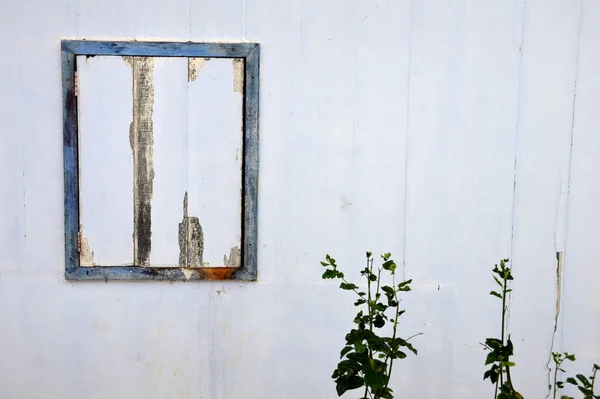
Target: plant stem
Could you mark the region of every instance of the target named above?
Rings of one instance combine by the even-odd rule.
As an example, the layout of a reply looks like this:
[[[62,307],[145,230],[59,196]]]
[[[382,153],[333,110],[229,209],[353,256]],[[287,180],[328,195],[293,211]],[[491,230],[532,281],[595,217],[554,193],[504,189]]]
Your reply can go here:
[[[372,319],[371,296],[371,280],[370,278],[372,266],[372,262],[367,256],[366,267],[367,271],[368,269],[367,278],[368,287],[367,291],[368,295],[368,300],[367,305],[369,317],[369,328],[372,333],[372,329],[373,331],[372,324]],[[369,346],[369,358],[372,359],[372,351]],[[365,398],[368,392],[368,387],[365,383]],[[372,394],[368,395],[372,398]]]
[[[395,315],[393,327],[393,332],[391,345],[395,348],[395,340],[397,332],[397,328],[399,313],[399,302],[397,294],[397,290],[395,277],[395,273],[392,271],[392,286],[394,290],[394,299],[396,303],[395,311]],[[389,381],[391,378],[393,366],[393,359],[388,356],[386,359],[384,364],[387,364],[388,360],[389,360],[388,378],[384,387],[384,391],[388,387]]]
[[[505,328],[506,306],[507,283],[506,275],[504,273],[503,278],[504,276],[504,281],[502,297],[502,316],[501,329],[502,327],[501,336],[502,346],[506,345],[505,344]],[[500,371],[500,384],[503,385],[503,373],[502,366],[501,364]]]
[[[555,359],[555,370],[554,374],[553,399],[556,399],[557,391],[557,381],[558,371],[562,361],[556,361]]]

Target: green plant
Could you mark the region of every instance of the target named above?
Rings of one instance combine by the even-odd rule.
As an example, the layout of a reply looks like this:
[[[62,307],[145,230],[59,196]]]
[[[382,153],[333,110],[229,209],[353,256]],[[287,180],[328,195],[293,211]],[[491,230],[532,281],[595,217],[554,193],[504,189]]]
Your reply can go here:
[[[489,351],[485,361],[486,366],[491,364],[491,368],[484,373],[484,380],[488,378],[495,386],[495,390],[494,399],[523,399],[522,395],[515,390],[511,377],[510,370],[516,364],[510,360],[514,349],[510,337],[505,337],[506,325],[507,301],[508,294],[512,291],[509,287],[509,282],[513,280],[511,270],[507,265],[509,259],[502,259],[500,262],[500,267],[496,264],[493,270],[495,282],[500,286],[502,292],[492,291],[489,294],[496,297],[502,301],[501,334],[501,338],[487,338],[483,345],[485,349]]]
[[[558,371],[565,373],[565,370],[561,368],[562,364],[565,360],[575,361],[576,359],[574,354],[570,354],[566,352],[563,354],[556,352],[552,352],[552,358],[554,362],[554,367],[553,390],[553,399],[556,399],[558,390],[564,388],[564,382],[559,380],[558,379]],[[567,398],[564,394],[561,398],[563,399]]]
[[[335,380],[338,397],[348,391],[364,387],[364,393],[360,399],[393,399],[393,392],[389,385],[395,359],[403,359],[407,357],[405,350],[418,354],[416,350],[408,341],[418,334],[406,339],[397,336],[399,318],[406,310],[400,310],[399,293],[410,291],[411,279],[396,284],[396,265],[389,252],[382,255],[383,264],[374,271],[372,253],[366,252],[366,265],[361,274],[366,280],[366,291],[360,291],[359,286],[346,280],[344,274],[339,270],[335,259],[326,254],[326,260],[320,263],[327,269],[322,275],[322,279],[341,279],[340,289],[352,291],[358,296],[353,305],[360,309],[353,321],[356,325],[345,337],[346,342],[340,353],[340,362],[331,377]],[[381,276],[383,270],[391,275],[391,285],[384,285]],[[380,336],[382,329],[387,324],[391,324],[392,336]]]
[[[566,382],[577,387],[584,396],[583,399],[600,399],[600,395],[595,395],[594,386],[597,373],[600,369],[600,365],[594,364],[592,370],[592,376],[586,377],[582,374],[576,374],[575,378],[571,377],[567,378]],[[561,365],[565,360],[575,361],[575,356],[567,353],[563,354],[553,352],[552,354],[555,365],[554,382],[554,399],[556,398],[557,392],[560,389],[564,388],[564,382],[557,380],[558,371],[565,372],[561,367]],[[560,399],[574,399],[574,398],[563,394]]]

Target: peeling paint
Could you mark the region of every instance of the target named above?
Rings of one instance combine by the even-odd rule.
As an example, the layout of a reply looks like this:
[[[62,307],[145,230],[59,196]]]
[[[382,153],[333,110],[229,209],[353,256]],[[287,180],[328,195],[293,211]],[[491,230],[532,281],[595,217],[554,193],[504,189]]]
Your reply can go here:
[[[189,280],[194,273],[194,271],[184,267],[181,267],[180,269],[184,275],[187,281],[188,280]]]
[[[87,267],[96,266],[96,263],[94,261],[94,252],[91,250],[88,239],[80,234],[79,240],[80,256],[80,266]]]
[[[227,255],[224,255],[224,265],[228,267],[233,267],[237,268],[240,267],[241,263],[241,251],[239,247],[235,246],[230,249],[230,253],[228,258]]]
[[[240,58],[234,58],[232,62],[233,64],[234,80],[234,84],[233,88],[235,92],[243,93],[244,77],[244,59]]]
[[[122,59],[124,63],[128,66],[133,69],[133,58],[135,57],[129,56],[122,56]]]
[[[151,202],[152,198],[154,173],[153,164],[153,110],[154,98],[153,75],[154,62],[152,57],[132,57],[133,79],[133,120],[130,131],[130,139],[133,143],[134,179],[134,263],[138,266],[149,266],[151,247]]]
[[[204,245],[203,232],[198,217],[188,217],[188,230],[187,255],[188,259],[187,264],[188,267],[199,267],[203,266],[203,253]]]
[[[179,265],[183,267],[203,267],[203,257],[204,241],[203,232],[198,217],[192,217],[188,216],[188,193],[185,191],[183,203],[183,217],[182,221],[178,226],[178,238],[180,250],[179,261]]]
[[[182,221],[178,226],[178,241],[180,250],[179,257],[179,266],[186,267],[187,265],[187,236],[186,232],[188,231],[188,195],[187,190],[184,195],[183,206],[183,217]]]
[[[192,82],[195,81],[198,76],[200,70],[204,65],[204,64],[211,59],[207,58],[199,58],[189,57],[188,60],[188,82]]]

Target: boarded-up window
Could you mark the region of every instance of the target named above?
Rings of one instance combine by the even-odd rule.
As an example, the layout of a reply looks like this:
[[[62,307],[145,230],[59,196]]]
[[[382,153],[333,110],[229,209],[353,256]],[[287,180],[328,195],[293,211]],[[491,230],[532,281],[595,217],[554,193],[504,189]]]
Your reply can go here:
[[[100,278],[135,279],[198,279],[231,278],[256,279],[256,189],[258,173],[258,120],[258,45],[242,45],[170,44],[155,44],[88,42],[63,42],[63,68],[65,111],[65,174],[67,183],[71,173],[76,173],[78,186],[75,194],[66,183],[67,277],[71,266],[74,279]],[[77,252],[69,257],[69,231],[77,218]],[[73,72],[73,98],[69,97],[69,75]],[[71,146],[76,155],[76,166],[68,157]],[[76,203],[77,215],[72,215],[69,199]],[[76,113],[72,112],[69,101],[74,102]]]

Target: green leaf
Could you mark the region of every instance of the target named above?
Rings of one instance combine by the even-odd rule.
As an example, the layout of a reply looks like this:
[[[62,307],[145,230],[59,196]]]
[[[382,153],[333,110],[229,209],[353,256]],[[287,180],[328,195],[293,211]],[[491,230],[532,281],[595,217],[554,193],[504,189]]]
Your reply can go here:
[[[385,325],[385,321],[382,315],[381,314],[377,314],[375,317],[373,324],[376,328],[380,328],[384,326]]]
[[[336,381],[336,389],[338,396],[342,396],[345,392],[362,387],[364,383],[363,379],[355,375],[344,375],[339,377]]]
[[[491,364],[497,361],[498,360],[497,355],[497,353],[492,351],[493,352],[489,352],[486,358],[485,365]]]
[[[357,353],[360,354],[364,353],[367,349],[367,346],[361,342],[356,342],[355,344],[355,348]]]
[[[354,306],[359,306],[367,302],[365,301],[367,300],[360,298],[362,299],[358,299],[354,304]]]
[[[340,358],[342,358],[349,352],[353,350],[353,347],[351,346],[346,346],[341,350],[340,354]]]
[[[387,270],[392,271],[392,272],[396,270],[397,266],[394,261],[390,260],[388,260],[382,264],[383,269]]]
[[[320,264],[325,267],[329,266],[330,264],[326,262],[321,261]]]
[[[323,273],[322,278],[324,279],[344,278],[344,274],[341,272],[335,269],[328,269]]]
[[[360,371],[361,367],[359,363],[354,360],[348,359],[344,360],[342,360],[338,365],[337,369],[342,373],[350,371],[351,372],[356,372]]]
[[[394,293],[395,293],[393,288],[389,286],[385,285],[381,287],[382,291],[389,295],[394,295]]]
[[[576,385],[577,387],[578,383],[573,377],[568,377],[566,381],[566,382],[570,384],[575,385]]]
[[[576,377],[576,378],[584,384],[584,386],[588,387],[592,385],[590,383],[589,381],[585,376],[581,374],[577,374]]]
[[[374,372],[369,372],[365,374],[364,381],[365,385],[366,385],[370,388],[375,391],[380,389],[384,386],[387,381],[387,377],[385,374]]]
[[[503,285],[502,283],[497,277],[493,276],[494,279],[499,286],[502,287]]]
[[[501,299],[502,299],[502,295],[499,293],[495,291],[490,291],[489,295],[495,296]]]
[[[398,284],[398,288],[401,288],[407,286],[412,283],[413,280],[411,279],[404,281]]]
[[[343,289],[344,290],[354,290],[359,288],[358,286],[352,283],[348,283],[342,282],[339,288]]]
[[[366,253],[366,257],[369,258],[372,256],[372,252],[368,251]]]
[[[377,276],[374,274],[372,274],[369,276],[369,280],[372,281],[377,281]]]

